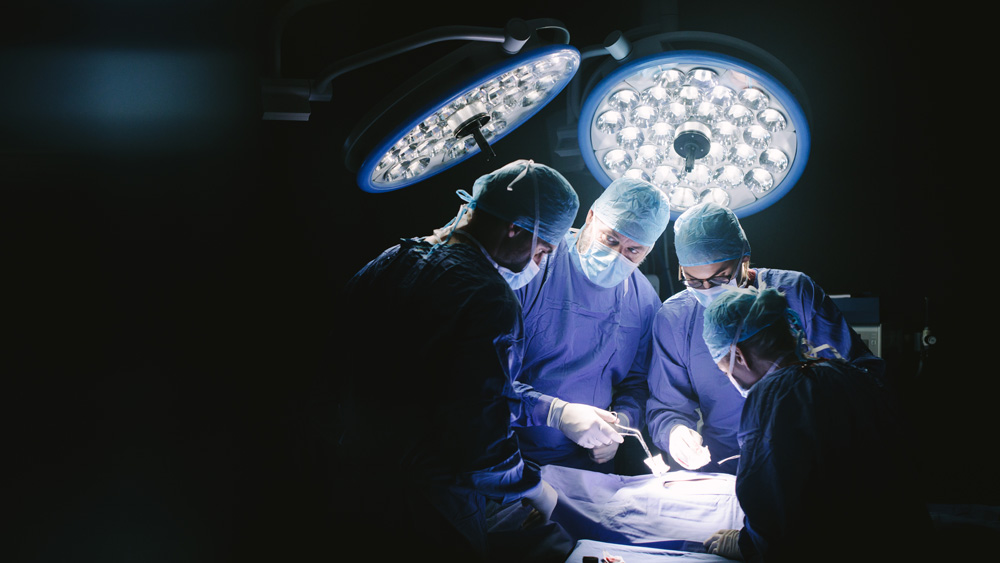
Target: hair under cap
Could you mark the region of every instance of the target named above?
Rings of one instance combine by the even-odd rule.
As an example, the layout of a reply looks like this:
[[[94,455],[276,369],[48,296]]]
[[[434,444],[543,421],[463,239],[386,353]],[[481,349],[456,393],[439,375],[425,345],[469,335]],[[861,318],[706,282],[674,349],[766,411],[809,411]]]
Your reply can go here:
[[[647,181],[630,178],[620,178],[613,181],[596,200],[591,208],[596,216],[610,228],[644,246],[652,246],[662,234],[670,220],[670,209],[669,202],[663,191]]]
[[[674,224],[674,242],[679,265],[683,267],[691,267],[739,259],[750,254],[750,245],[736,215],[727,208],[712,202],[704,202],[688,209],[677,218]]]

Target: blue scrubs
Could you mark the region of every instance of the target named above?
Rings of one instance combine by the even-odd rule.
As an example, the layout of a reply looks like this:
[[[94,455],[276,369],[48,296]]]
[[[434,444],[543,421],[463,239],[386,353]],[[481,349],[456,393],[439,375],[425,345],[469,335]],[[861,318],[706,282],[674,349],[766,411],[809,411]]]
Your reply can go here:
[[[751,388],[743,409],[739,432],[741,454],[736,481],[737,496],[745,514],[739,547],[746,561],[886,560],[899,561],[923,560],[916,551],[925,550],[930,534],[930,518],[919,487],[916,443],[878,378],[845,362],[834,360],[792,364],[769,374]]]
[[[592,283],[584,274],[575,255],[569,251],[568,245],[576,244],[577,232],[570,232],[548,258],[545,271],[541,272],[527,285],[516,292],[523,308],[525,337],[522,368],[514,375],[518,381],[531,386],[536,391],[570,402],[587,404],[627,415],[631,427],[642,428],[644,424],[644,408],[649,395],[647,383],[650,355],[650,337],[653,320],[662,303],[654,288],[638,269],[616,287],[604,288]],[[610,462],[599,466],[589,459],[588,451],[571,441],[559,430],[542,425],[534,426],[522,419],[514,428],[525,457],[540,464],[552,464],[607,472],[613,468]]]
[[[646,415],[653,443],[666,452],[669,445],[669,431],[679,423],[696,430],[699,408],[704,422],[700,433],[714,460],[699,471],[736,473],[736,460],[716,463],[739,453],[736,435],[744,400],[713,361],[702,335],[704,309],[688,290],[677,293],[665,301],[654,322],[653,335],[653,356],[649,377],[650,396]],[[785,294],[789,307],[799,315],[807,338],[816,346],[828,343],[844,357],[880,375],[884,369],[882,360],[873,355],[860,337],[852,330],[835,304],[811,278],[800,272],[762,268],[754,270],[753,286],[776,288]],[[829,349],[818,354],[827,358],[835,357]]]
[[[354,465],[346,497],[358,497],[353,503],[340,499],[352,518],[392,536],[396,544],[382,547],[414,548],[401,539],[407,535],[438,550],[457,546],[463,536],[473,553],[527,553],[554,544],[556,557],[568,552],[565,533],[550,521],[542,528],[501,530],[494,525],[497,515],[521,508],[521,500],[541,487],[539,466],[524,461],[510,425],[523,406],[507,369],[522,333],[521,309],[513,291],[478,247],[468,244],[443,245],[430,253],[431,246],[420,240],[406,240],[369,263],[349,282],[340,324],[348,328],[336,337],[343,340],[337,377],[344,387],[341,411],[344,428],[342,444],[343,458]]]

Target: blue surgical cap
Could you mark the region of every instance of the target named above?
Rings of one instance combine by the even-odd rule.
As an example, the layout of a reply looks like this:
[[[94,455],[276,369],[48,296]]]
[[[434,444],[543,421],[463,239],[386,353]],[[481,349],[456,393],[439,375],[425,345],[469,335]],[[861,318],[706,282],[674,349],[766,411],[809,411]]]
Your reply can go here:
[[[550,167],[527,160],[518,160],[480,177],[474,183],[470,207],[477,208],[529,231],[534,232],[537,209],[538,237],[555,246],[565,235],[575,220],[579,207],[579,198],[568,181],[558,172]]]
[[[670,220],[670,209],[668,199],[662,191],[647,181],[630,178],[620,178],[613,181],[597,199],[590,208],[600,220],[613,230],[644,246],[652,246],[662,234]]]
[[[725,357],[729,356],[732,344],[747,340],[763,329],[783,319],[795,319],[795,313],[789,309],[784,295],[776,289],[770,288],[759,290],[752,287],[725,291],[704,310],[703,336],[713,360],[717,363]],[[797,321],[789,324],[797,326]]]
[[[750,255],[750,245],[735,214],[727,208],[711,202],[705,202],[689,208],[677,218],[674,225],[675,247],[679,265],[683,267],[692,267],[738,259]]]

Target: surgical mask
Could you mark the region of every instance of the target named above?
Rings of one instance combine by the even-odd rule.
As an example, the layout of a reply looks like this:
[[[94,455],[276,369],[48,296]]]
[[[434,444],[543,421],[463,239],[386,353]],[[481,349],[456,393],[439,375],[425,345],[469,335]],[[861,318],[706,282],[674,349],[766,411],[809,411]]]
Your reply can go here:
[[[748,389],[743,388],[736,379],[729,374],[729,379],[734,387],[744,399],[747,398],[749,391]]]
[[[639,265],[629,260],[619,252],[591,238],[589,248],[583,252],[579,251],[576,243],[569,245],[570,252],[576,255],[582,270],[588,279],[595,284],[605,288],[612,288],[622,283]]]
[[[485,248],[477,239],[467,232],[457,228],[454,232],[459,232],[476,244],[487,259],[497,270],[508,284],[515,290],[527,285],[541,270],[541,266],[535,263],[534,258],[530,259],[524,268],[519,272],[514,272],[507,268],[497,263]],[[547,255],[542,258],[543,263],[547,259]]]
[[[687,287],[686,290],[692,293],[695,298],[703,307],[707,307],[711,302],[725,291],[729,290],[730,286],[735,287],[737,286],[735,277],[726,284],[715,286],[705,289],[698,289]]]
[[[743,325],[742,320],[737,328],[730,352],[729,361],[726,374],[732,384],[744,399],[748,396],[749,390],[744,388],[735,378],[732,374],[735,364],[735,354],[738,342],[742,331]],[[709,291],[716,288],[710,288],[710,290],[699,290],[702,291]],[[715,286],[720,288],[725,286]]]
[[[541,266],[535,263],[534,259],[531,259],[525,267],[519,272],[514,272],[503,266],[497,265],[497,269],[513,290],[517,290],[526,285],[541,271]],[[542,261],[546,260],[548,256],[543,256]]]

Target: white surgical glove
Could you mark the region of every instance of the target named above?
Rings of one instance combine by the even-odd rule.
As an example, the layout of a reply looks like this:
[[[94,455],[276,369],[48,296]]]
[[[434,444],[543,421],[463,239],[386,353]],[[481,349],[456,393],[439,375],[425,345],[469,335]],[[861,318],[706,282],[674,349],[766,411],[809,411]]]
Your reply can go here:
[[[558,493],[550,484],[543,480],[540,485],[531,495],[524,498],[525,503],[531,506],[544,516],[545,520],[549,520],[558,500]]]
[[[729,529],[727,530],[720,530],[715,533],[708,539],[704,543],[707,553],[713,554],[730,559],[743,560],[739,547],[738,542],[740,531]]]
[[[589,458],[596,463],[601,464],[611,461],[615,456],[620,445],[617,441],[604,446],[598,446],[589,450]],[[616,424],[625,427],[630,427],[628,416],[623,413],[615,413],[618,419]]]
[[[669,436],[669,452],[671,457],[687,470],[695,470],[704,466],[711,461],[710,451],[704,445],[700,434],[694,430],[679,423],[671,429]]]
[[[620,444],[625,440],[609,423],[617,422],[617,417],[614,413],[588,405],[577,403],[569,403],[560,399],[554,399],[547,417],[547,426],[559,429],[570,439],[582,447],[590,449],[615,443]]]
[[[615,456],[619,447],[619,443],[613,442],[612,443],[604,446],[598,446],[589,450],[589,456],[591,460],[598,464],[602,464],[612,460]]]

